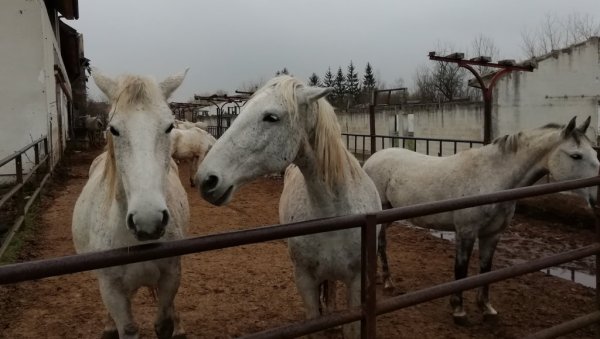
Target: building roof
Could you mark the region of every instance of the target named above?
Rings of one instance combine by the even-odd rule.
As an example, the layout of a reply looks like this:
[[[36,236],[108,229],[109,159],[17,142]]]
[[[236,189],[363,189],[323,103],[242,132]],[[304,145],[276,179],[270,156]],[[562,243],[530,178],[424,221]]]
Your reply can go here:
[[[78,0],[45,0],[46,6],[50,8],[54,8],[66,19],[71,20],[75,19],[79,19],[79,15]]]

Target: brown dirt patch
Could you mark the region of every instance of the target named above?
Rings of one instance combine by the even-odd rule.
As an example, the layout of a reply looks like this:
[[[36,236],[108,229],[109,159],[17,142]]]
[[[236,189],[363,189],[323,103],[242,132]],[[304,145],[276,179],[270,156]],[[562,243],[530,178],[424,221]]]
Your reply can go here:
[[[194,338],[224,338],[233,337],[300,320],[303,316],[303,309],[294,285],[291,267],[284,240],[186,256],[183,260],[183,278],[177,304],[188,333]],[[474,291],[466,292],[466,303],[473,326],[459,328],[452,323],[447,297],[379,317],[378,332],[380,338],[515,338],[581,315],[592,310],[594,305],[594,291],[564,280],[537,273],[492,285],[492,302],[501,314],[497,324],[482,323],[482,317],[476,308]],[[105,313],[93,275],[88,272],[0,287],[0,338],[90,338],[99,336]],[[187,185],[187,169],[182,169],[181,176],[189,194],[192,215],[189,236],[205,235],[277,223],[277,208],[282,182],[278,179],[261,179],[241,189],[229,207],[214,207],[202,200],[197,193]],[[452,280],[454,248],[451,243],[434,237],[424,230],[393,226],[389,232],[391,270],[401,290],[410,291]],[[37,236],[22,255],[23,260],[55,257],[74,253],[70,228],[72,208],[85,182],[92,157],[80,152],[72,157],[69,177],[64,184],[52,186],[52,196],[43,198]],[[510,231],[534,233],[549,242],[573,242],[574,246],[589,238],[590,231],[576,230],[569,234],[518,215]],[[143,291],[136,297],[134,309],[144,337],[153,337],[152,328],[155,306],[147,292]],[[515,253],[529,260],[545,253],[532,253],[510,246],[511,242],[498,252],[500,267]],[[592,330],[575,333],[572,338],[592,337]],[[341,337],[339,330],[328,331],[327,337]],[[473,260],[471,265],[475,274],[478,260]]]

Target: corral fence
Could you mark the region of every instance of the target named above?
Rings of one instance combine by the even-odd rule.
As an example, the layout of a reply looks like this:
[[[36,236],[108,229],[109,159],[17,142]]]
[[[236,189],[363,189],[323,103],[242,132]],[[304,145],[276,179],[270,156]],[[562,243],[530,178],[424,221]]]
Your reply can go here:
[[[597,238],[594,244],[566,252],[455,281],[449,282],[386,299],[380,302],[376,301],[376,225],[431,214],[580,188],[600,185],[600,176],[589,178],[520,188],[479,195],[396,208],[374,213],[346,216],[256,228],[173,241],[153,243],[125,248],[13,264],[0,267],[0,284],[8,284],[37,279],[168,257],[208,251],[298,236],[361,227],[362,274],[361,306],[281,327],[270,329],[244,337],[247,338],[289,338],[301,336],[355,321],[361,321],[361,338],[376,338],[376,316],[466,290],[518,276],[596,254],[596,267],[600,272],[600,224],[596,224]],[[598,294],[600,281],[596,276],[597,311],[530,335],[529,338],[552,338],[600,322],[600,301]]]
[[[455,154],[461,151],[475,147],[480,147],[484,145],[483,141],[452,139],[401,136],[374,135],[374,136],[363,134],[342,133],[342,137],[348,150],[354,154],[358,160],[363,162],[367,160],[369,156],[377,151],[387,148],[394,147],[399,147],[404,148],[427,155],[432,155],[441,156]],[[374,144],[375,150],[370,148]]]
[[[0,169],[9,166],[14,162],[14,172],[9,175],[15,181],[5,188],[6,191],[0,196],[0,215],[7,220],[14,220],[14,223],[3,232],[0,230],[1,243],[0,244],[0,258],[4,254],[13,237],[25,221],[25,218],[33,203],[37,198],[50,176],[48,138],[46,136],[34,141],[6,158],[0,160]],[[23,161],[29,157],[33,149],[33,166],[27,171],[24,170]],[[34,189],[31,193],[27,192],[28,189]]]

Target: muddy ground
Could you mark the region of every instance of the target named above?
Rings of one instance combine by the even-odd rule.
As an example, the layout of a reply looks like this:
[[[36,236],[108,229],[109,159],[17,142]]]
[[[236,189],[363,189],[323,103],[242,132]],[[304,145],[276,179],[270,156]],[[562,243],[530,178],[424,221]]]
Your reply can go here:
[[[303,309],[293,281],[292,268],[283,240],[183,257],[183,277],[176,303],[190,338],[226,338],[235,337],[303,319]],[[496,323],[484,323],[475,305],[475,291],[467,292],[465,301],[471,322],[470,326],[460,327],[453,324],[447,297],[378,317],[378,338],[516,338],[590,312],[594,306],[594,291],[577,284],[544,274],[540,272],[495,284],[492,288],[492,302],[501,315]],[[86,272],[14,285],[0,287],[0,338],[99,338],[105,313],[93,274]],[[51,184],[42,200],[35,237],[29,239],[20,257],[21,261],[74,254],[70,228],[72,208],[85,182],[92,157],[83,153],[71,155],[67,178]],[[189,236],[197,236],[278,223],[277,207],[282,185],[281,179],[265,178],[248,185],[240,190],[229,207],[215,207],[202,200],[197,193],[186,184],[192,213]],[[454,251],[452,243],[433,236],[426,230],[393,226],[388,233],[392,274],[400,290],[409,291],[452,280]],[[569,225],[568,221],[542,221],[535,215],[524,213],[515,218],[497,254],[496,268],[512,262],[527,260],[589,243],[593,240],[592,232],[579,225]],[[143,337],[153,337],[154,302],[146,291],[140,291],[135,300],[134,309]],[[592,337],[593,332],[589,329],[572,334],[572,338]],[[340,329],[326,332],[328,338],[341,338]],[[471,274],[476,273],[477,259],[471,262]],[[186,183],[187,168],[181,170],[182,182]],[[590,267],[589,262],[582,261],[579,265]],[[387,298],[382,292],[378,298]]]

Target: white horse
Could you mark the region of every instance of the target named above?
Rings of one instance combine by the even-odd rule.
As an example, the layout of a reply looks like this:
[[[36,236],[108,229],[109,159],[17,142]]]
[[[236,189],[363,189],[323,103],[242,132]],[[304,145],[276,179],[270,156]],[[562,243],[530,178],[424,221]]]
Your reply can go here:
[[[324,98],[331,90],[327,88],[308,87],[292,77],[282,76],[272,79],[247,102],[238,118],[217,142],[200,167],[197,177],[202,196],[214,205],[221,205],[229,202],[235,190],[245,183],[265,174],[280,172],[287,167],[283,192],[280,199],[279,212],[281,223],[296,222],[310,219],[380,211],[381,205],[376,188],[357,161],[346,149],[341,139],[340,127],[332,107]],[[348,306],[360,305],[361,266],[360,228],[346,230],[303,236],[288,239],[289,253],[295,269],[295,282],[303,300],[308,318],[318,317],[320,313],[320,285],[328,282],[343,281],[348,287]],[[344,335],[348,338],[357,338],[359,334],[359,323],[344,326]],[[328,311],[332,306],[326,304]]]
[[[199,129],[207,130],[208,126],[208,124],[204,122],[199,121],[195,122],[191,122],[184,120],[175,120],[175,122],[176,128],[180,129],[184,129],[201,128]]]
[[[104,124],[99,116],[94,116],[86,115],[82,117],[86,131],[89,143],[90,143],[90,147],[94,147],[98,146],[99,141],[98,140],[101,134],[104,129]]]
[[[585,134],[590,122],[589,117],[581,126],[576,127],[574,117],[566,127],[552,124],[539,128],[501,137],[484,147],[464,151],[450,157],[433,157],[398,148],[385,149],[376,153],[366,161],[363,167],[376,184],[384,207],[398,207],[427,202],[480,194],[531,185],[549,173],[557,180],[564,180],[591,177],[598,174],[599,163],[591,143]],[[516,201],[487,205],[410,219],[416,225],[437,230],[456,231],[455,279],[467,277],[469,260],[476,239],[479,239],[480,273],[491,271],[493,254],[501,235],[513,218]],[[384,226],[379,239],[379,252],[382,262],[384,283],[387,289],[393,288],[388,269]],[[477,300],[485,318],[495,318],[497,312],[490,304],[488,294],[489,289],[487,285],[479,290]],[[450,300],[455,321],[459,324],[467,323],[466,313],[463,307],[462,293],[456,293]],[[577,192],[593,205],[595,199],[594,188],[581,189]]]
[[[106,152],[95,159],[90,169],[90,177],[76,203],[73,214],[72,230],[75,249],[79,253],[131,246],[158,239],[171,240],[183,238],[189,217],[187,197],[179,179],[176,166],[170,155],[170,133],[174,128],[173,119],[166,100],[184,79],[185,74],[169,77],[159,84],[149,78],[137,76],[126,76],[113,80],[94,69],[93,74],[95,82],[112,103]],[[179,287],[181,271],[179,257],[162,259],[96,270],[102,299],[109,313],[107,325],[103,334],[103,338],[138,338],[138,328],[134,321],[131,310],[131,297],[143,285],[157,290],[159,308],[155,323],[155,332],[159,338],[185,337],[174,306],[174,298]]]
[[[188,129],[176,129],[171,132],[172,144],[172,155],[174,159],[181,161],[185,161],[190,163],[189,172],[189,178],[191,186],[194,187],[194,177],[200,163],[201,163],[208,152],[215,143],[216,139],[206,131],[197,127],[193,127]]]

